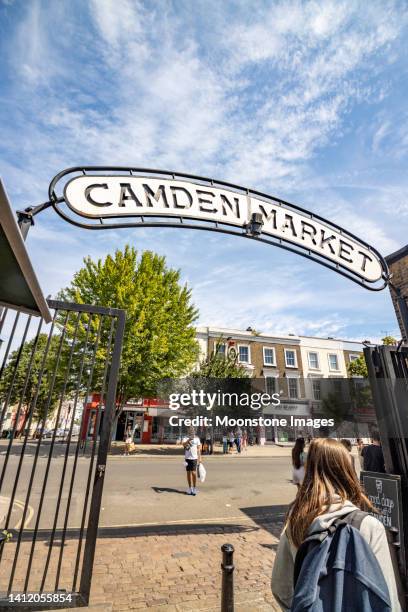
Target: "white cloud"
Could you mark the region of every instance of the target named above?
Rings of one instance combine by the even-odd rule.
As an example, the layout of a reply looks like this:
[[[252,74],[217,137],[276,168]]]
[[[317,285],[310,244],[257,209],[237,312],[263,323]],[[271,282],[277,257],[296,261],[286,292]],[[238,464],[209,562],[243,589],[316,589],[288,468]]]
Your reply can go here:
[[[214,3],[213,10],[188,9],[177,13],[171,3],[161,2],[156,6],[128,0],[94,0],[86,5],[34,1],[24,5],[25,14],[9,42],[10,58],[19,77],[11,92],[10,115],[14,120],[4,122],[3,139],[8,148],[0,158],[1,167],[17,203],[29,204],[44,200],[49,179],[61,168],[82,163],[139,165],[188,171],[236,182],[286,197],[295,192],[298,202],[362,236],[386,254],[399,246],[392,222],[384,224],[369,201],[350,201],[338,194],[324,168],[326,151],[333,151],[350,128],[349,117],[360,104],[380,103],[391,86],[380,70],[400,60],[397,42],[406,24],[406,13],[398,3],[312,2],[241,3],[235,13],[227,3]],[[203,317],[209,323],[249,325],[254,316],[262,327],[274,326],[281,331],[307,331],[309,326],[333,336],[342,319],[349,324],[351,319],[337,311],[336,299],[320,294],[320,300],[329,303],[335,315],[321,313],[313,290],[316,277],[308,276],[308,286],[298,281],[305,276],[305,265],[301,259],[292,276],[279,270],[280,281],[271,288],[264,274],[265,256],[253,247],[231,248],[228,240],[189,233],[131,232],[109,237],[94,232],[83,238],[87,246],[80,245],[80,230],[70,230],[50,214],[39,219],[46,243],[56,226],[67,233],[63,263],[64,273],[58,278],[58,267],[52,268],[37,236],[32,245],[44,277],[51,288],[65,284],[88,247],[92,255],[99,256],[130,238],[141,248],[149,247],[168,254],[172,265],[183,267],[184,278],[191,279]],[[379,156],[395,125],[385,119],[368,145]],[[245,281],[251,274],[262,281],[251,302]],[[214,265],[208,272],[212,246],[225,261],[213,275]],[[385,188],[379,207],[392,214],[392,192]],[[246,261],[246,278],[231,263]],[[403,215],[406,208],[402,185],[398,201]],[[406,145],[401,128],[401,155]],[[343,292],[345,284],[332,284]],[[343,163],[333,157],[332,166]],[[255,267],[247,266],[251,256]],[[220,289],[214,279],[225,285]],[[296,292],[286,290],[295,285]]]

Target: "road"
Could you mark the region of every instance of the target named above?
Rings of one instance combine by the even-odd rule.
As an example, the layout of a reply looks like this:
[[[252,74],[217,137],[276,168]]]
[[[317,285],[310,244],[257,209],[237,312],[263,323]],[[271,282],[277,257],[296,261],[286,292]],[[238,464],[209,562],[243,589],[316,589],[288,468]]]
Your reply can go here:
[[[100,527],[148,524],[162,524],[192,521],[212,521],[247,517],[246,508],[251,513],[262,512],[264,508],[281,506],[293,500],[295,489],[290,481],[291,473],[289,457],[249,457],[233,455],[229,456],[213,456],[205,459],[207,481],[199,485],[200,493],[195,497],[185,495],[187,484],[182,456],[160,457],[109,457],[107,466],[101,512]],[[52,461],[45,492],[39,529],[49,529],[53,523],[60,484],[62,479],[63,457],[55,457]],[[79,457],[69,515],[68,527],[78,527],[81,522],[84,495],[89,467],[89,458]],[[33,528],[36,522],[47,461],[45,456],[41,456],[38,461],[36,473],[29,502],[30,506],[25,522],[26,527]],[[16,527],[21,519],[21,509],[25,501],[32,462],[32,458],[28,457],[24,460],[17,490],[10,527]],[[1,496],[10,497],[19,456],[10,456]],[[65,477],[57,526],[62,528],[65,511],[72,464],[70,459]]]

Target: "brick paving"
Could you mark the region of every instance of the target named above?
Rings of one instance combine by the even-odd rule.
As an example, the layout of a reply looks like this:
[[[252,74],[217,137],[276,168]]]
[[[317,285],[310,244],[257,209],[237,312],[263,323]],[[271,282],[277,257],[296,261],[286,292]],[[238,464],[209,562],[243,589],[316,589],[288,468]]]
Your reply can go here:
[[[282,517],[263,515],[259,517],[244,517],[234,523],[197,523],[151,527],[116,528],[110,528],[102,531],[97,543],[89,609],[101,611],[149,610],[163,612],[215,611],[220,609],[221,577],[221,544],[232,543],[235,549],[235,602],[237,612],[255,612],[274,611],[279,609],[271,594],[270,581],[274,557],[282,522]],[[77,540],[66,540],[60,586],[70,590],[77,546]],[[37,541],[30,590],[37,591],[48,549],[47,541]],[[52,590],[51,578],[55,573],[59,546],[51,558],[49,576],[44,590]],[[7,568],[14,554],[15,544],[8,543],[5,549],[3,570]],[[29,545],[23,542],[20,553],[22,571],[28,558]],[[17,572],[14,590],[22,589],[24,571]],[[0,583],[0,590],[7,586]]]
[[[220,565],[221,559],[220,546],[227,542],[233,544],[235,551],[234,559],[236,568],[234,572],[236,609],[243,611],[273,611],[279,609],[273,599],[270,588],[270,581],[274,556],[281,526],[274,522],[265,522],[261,525],[250,523],[209,527],[194,525],[194,532],[189,533],[189,529],[179,529],[158,535],[142,535],[124,539],[102,538],[98,540],[90,605],[96,608],[102,605],[104,610],[136,610],[150,609],[165,612],[214,611],[220,609],[221,573]]]

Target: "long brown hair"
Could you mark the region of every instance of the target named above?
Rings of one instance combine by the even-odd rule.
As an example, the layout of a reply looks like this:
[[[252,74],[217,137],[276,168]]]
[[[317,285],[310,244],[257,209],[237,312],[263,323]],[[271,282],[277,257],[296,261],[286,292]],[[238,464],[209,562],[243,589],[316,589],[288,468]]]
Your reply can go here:
[[[305,469],[305,477],[287,517],[286,524],[288,536],[296,547],[300,546],[304,539],[311,524],[316,517],[327,512],[331,504],[335,503],[334,495],[338,495],[343,503],[348,500],[362,510],[373,511],[374,509],[370,501],[364,494],[352,465],[349,453],[341,443],[336,440],[328,438],[319,438],[312,441],[308,452]]]
[[[297,469],[301,468],[302,463],[301,458],[301,454],[303,453],[305,445],[305,442],[304,438],[297,438],[295,444],[295,445],[292,450],[292,460],[293,466]]]

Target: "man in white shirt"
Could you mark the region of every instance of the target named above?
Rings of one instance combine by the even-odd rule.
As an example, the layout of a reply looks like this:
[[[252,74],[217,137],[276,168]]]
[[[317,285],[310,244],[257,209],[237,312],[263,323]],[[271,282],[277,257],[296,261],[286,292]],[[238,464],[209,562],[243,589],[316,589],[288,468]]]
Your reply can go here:
[[[201,444],[200,440],[196,435],[194,429],[190,429],[187,436],[183,438],[182,442],[184,449],[188,486],[187,495],[196,495],[198,491],[196,487],[197,475],[197,464],[199,464],[201,460]]]

